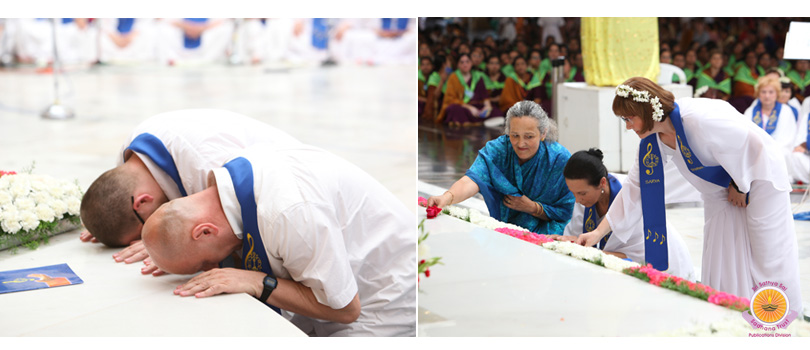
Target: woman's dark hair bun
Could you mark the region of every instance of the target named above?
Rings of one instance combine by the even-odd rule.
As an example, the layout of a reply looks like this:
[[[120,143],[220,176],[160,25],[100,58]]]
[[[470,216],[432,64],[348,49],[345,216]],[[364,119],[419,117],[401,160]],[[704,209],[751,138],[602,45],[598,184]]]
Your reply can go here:
[[[596,148],[590,148],[587,152],[588,154],[598,158],[600,161],[603,160],[603,153],[600,149]]]

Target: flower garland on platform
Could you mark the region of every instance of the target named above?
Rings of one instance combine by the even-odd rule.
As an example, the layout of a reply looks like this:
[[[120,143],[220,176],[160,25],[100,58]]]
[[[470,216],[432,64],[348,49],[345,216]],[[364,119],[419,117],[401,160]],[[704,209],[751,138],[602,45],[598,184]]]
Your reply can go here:
[[[83,194],[77,183],[64,180],[58,180],[49,176],[30,174],[33,169],[33,164],[30,169],[20,174],[13,172],[0,171],[0,245],[4,245],[8,242],[16,239],[30,249],[35,249],[41,243],[47,243],[49,235],[55,231],[61,220],[68,220],[74,224],[80,224],[79,212],[81,199]]]
[[[418,253],[420,260],[418,264],[418,275],[422,275],[424,274],[426,278],[430,277],[430,267],[431,267],[437,264],[442,264],[440,261],[442,257],[434,257],[423,259],[421,258],[429,255],[429,248],[425,245],[421,244],[428,238],[429,234],[430,233],[424,232],[424,218],[417,227],[420,229],[420,235],[418,239],[418,245],[419,253]],[[417,278],[419,283],[421,280],[421,276]]]
[[[546,235],[534,233],[515,225],[502,222],[483,214],[477,210],[451,206],[441,209],[441,213],[511,236],[547,249],[601,266],[611,270],[632,276],[654,285],[672,290],[704,300],[713,304],[740,311],[748,310],[750,302],[747,298],[742,298],[726,293],[717,291],[708,286],[690,281],[656,270],[650,265],[643,266],[635,262],[625,260],[610,254],[606,254],[597,248],[582,246],[568,241],[557,241]],[[420,196],[418,203],[422,206],[427,206],[427,200]]]

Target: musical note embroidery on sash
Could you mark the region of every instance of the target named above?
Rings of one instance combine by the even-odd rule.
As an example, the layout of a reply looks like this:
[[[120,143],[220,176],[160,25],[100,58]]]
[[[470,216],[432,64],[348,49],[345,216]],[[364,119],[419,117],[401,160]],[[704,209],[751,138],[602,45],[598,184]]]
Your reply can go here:
[[[652,154],[652,150],[653,146],[652,143],[647,143],[647,152],[643,158],[643,162],[644,166],[650,168],[645,171],[647,175],[652,175],[654,171],[654,167],[658,166],[659,159],[658,155]]]
[[[594,220],[592,218],[594,210],[590,210],[589,213],[587,220],[585,225],[588,232],[594,231],[596,227]]]
[[[250,248],[246,257],[245,258],[245,268],[249,270],[257,271],[261,271],[262,267],[262,263],[257,253],[253,251],[254,245],[252,234],[246,233],[248,242]]]
[[[676,135],[678,142],[680,150],[688,164],[693,164],[693,162],[691,158],[692,156],[691,150],[689,148],[685,146],[681,140],[679,135]]]
[[[775,112],[775,108],[771,113],[766,127],[767,129],[772,130],[776,127],[776,124],[778,120],[778,118],[774,118]]]
[[[761,127],[762,125],[761,111],[757,110],[754,116],[753,121],[756,125]]]
[[[664,234],[660,234],[657,232],[651,232],[648,228],[648,233],[645,238],[645,240],[649,240],[652,236],[653,237],[652,241],[655,242],[659,242],[659,245],[663,245],[666,240],[666,236]]]

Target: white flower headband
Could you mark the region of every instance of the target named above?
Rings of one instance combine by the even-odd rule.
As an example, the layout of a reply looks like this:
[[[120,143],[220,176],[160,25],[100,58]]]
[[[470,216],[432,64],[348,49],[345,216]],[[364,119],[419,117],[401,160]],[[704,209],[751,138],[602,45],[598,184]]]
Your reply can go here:
[[[648,102],[653,106],[653,111],[652,120],[660,122],[664,114],[662,106],[658,97],[654,97],[650,98],[650,93],[647,91],[642,91],[636,90],[626,85],[617,85],[616,95],[624,98],[628,98],[632,94],[634,101],[644,103]]]

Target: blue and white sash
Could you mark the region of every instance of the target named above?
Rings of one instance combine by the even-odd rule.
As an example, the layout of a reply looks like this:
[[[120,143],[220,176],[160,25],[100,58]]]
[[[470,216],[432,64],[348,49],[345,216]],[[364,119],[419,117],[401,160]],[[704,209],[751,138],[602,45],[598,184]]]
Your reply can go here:
[[[677,135],[678,146],[682,156],[686,163],[689,170],[695,175],[706,181],[717,185],[724,188],[728,187],[731,181],[729,174],[720,166],[714,166],[704,167],[696,155],[691,152],[683,127],[678,105],[675,102],[675,109],[669,114]]]
[[[790,105],[787,105],[793,112],[795,119],[796,122],[798,122],[799,116],[799,111],[794,107]]]
[[[119,18],[118,21],[117,28],[116,28],[118,32],[122,34],[126,34],[130,32],[132,29],[134,22],[134,18]]]
[[[408,18],[398,18],[394,19],[390,18],[382,18],[382,29],[385,31],[392,31],[394,30],[398,31],[402,31],[406,29],[408,22]]]
[[[773,133],[777,125],[781,108],[781,103],[777,102],[776,103],[767,123],[765,125],[761,113],[761,102],[757,100],[753,110],[752,117],[752,121],[758,126],[764,129],[769,135]]]
[[[642,139],[639,149],[639,167],[640,185],[642,204],[643,224],[645,240],[645,261],[653,266],[656,270],[664,271],[668,269],[668,259],[665,203],[664,168],[658,143],[657,134],[652,134]]]
[[[171,155],[160,139],[153,135],[148,133],[142,133],[136,137],[126,149],[134,151],[146,155],[174,181],[183,197],[188,196],[180,178],[179,173]]]
[[[235,191],[236,196],[241,208],[241,214],[244,232],[242,237],[243,245],[242,253],[244,269],[263,272],[269,275],[274,276],[266,254],[260,233],[257,218],[257,206],[255,200],[252,165],[248,160],[242,157],[238,157],[228,162],[224,166],[228,171],[231,177]],[[280,314],[280,310],[276,307],[268,304],[267,305]]]
[[[667,235],[666,229],[664,172],[656,133],[641,140],[639,151],[639,169],[645,241],[645,260],[658,270],[664,271],[668,268]],[[721,166],[713,166],[705,167],[691,150],[685,134],[678,104],[675,102],[673,111],[669,115],[676,133],[677,146],[690,172],[706,181],[725,188],[729,186],[731,178]]]
[[[583,220],[583,233],[590,232],[596,229],[596,218],[597,214],[596,207],[596,203],[593,206],[585,208]],[[622,187],[620,182],[612,174],[608,174],[608,178],[610,191],[609,206],[612,204],[616,196]],[[610,237],[611,233],[609,233],[604,237],[595,245],[598,249],[603,250],[607,242]]]
[[[810,114],[808,114],[808,130],[806,138],[805,148],[810,149]]]
[[[329,26],[328,19],[324,18],[314,18],[312,24],[312,46],[317,49],[322,50],[326,49],[328,45],[329,35]]]
[[[184,34],[184,47],[188,49],[193,49],[198,48],[201,44],[201,40],[202,36],[195,38],[191,38]],[[208,18],[185,18],[186,21],[198,23],[203,23],[207,22]]]

